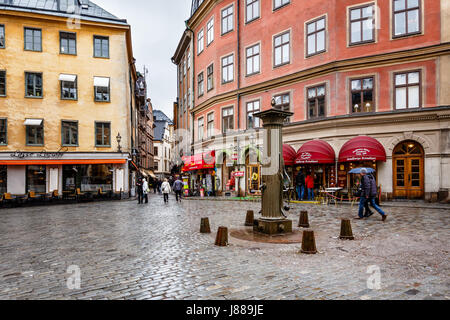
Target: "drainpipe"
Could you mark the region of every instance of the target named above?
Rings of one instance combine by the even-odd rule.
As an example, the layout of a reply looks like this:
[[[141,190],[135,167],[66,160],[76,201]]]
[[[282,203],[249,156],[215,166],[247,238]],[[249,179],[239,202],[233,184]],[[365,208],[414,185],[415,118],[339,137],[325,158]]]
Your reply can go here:
[[[239,0],[237,2],[237,74],[238,72],[237,79],[237,87],[238,91],[237,98],[237,126],[238,132],[240,129],[240,112],[241,108],[240,107],[241,95],[239,91],[240,89],[241,72],[240,45],[240,5],[241,1]]]
[[[191,42],[190,46],[191,56],[191,66],[192,78],[190,90],[190,98],[193,103],[192,102],[192,107],[195,108],[195,96],[194,92],[195,78],[195,51],[194,47],[195,41],[195,34],[186,21],[187,32],[188,31],[191,35]],[[195,154],[194,153],[194,125],[195,121],[194,117],[194,113],[189,110],[188,111],[190,115],[191,113],[191,126],[190,130],[191,134],[191,155]]]

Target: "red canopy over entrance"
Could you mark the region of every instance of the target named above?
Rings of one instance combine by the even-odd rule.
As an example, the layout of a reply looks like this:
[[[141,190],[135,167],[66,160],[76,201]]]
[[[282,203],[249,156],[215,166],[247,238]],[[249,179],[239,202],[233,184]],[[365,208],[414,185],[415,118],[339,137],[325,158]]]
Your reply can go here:
[[[340,152],[339,158],[339,162],[366,161],[382,161],[386,162],[386,152],[382,144],[375,139],[367,136],[359,136],[345,143]]]
[[[213,152],[199,154],[192,156],[182,157],[183,162],[184,160],[184,165],[182,171],[183,172],[185,172],[206,169],[211,169],[215,168],[215,151],[211,151]]]
[[[328,143],[321,140],[314,140],[304,144],[297,153],[295,164],[330,164],[335,163],[336,156],[334,150]]]
[[[295,149],[292,146],[285,144],[283,146],[283,156],[285,164],[285,166],[293,166],[295,163],[296,153]]]

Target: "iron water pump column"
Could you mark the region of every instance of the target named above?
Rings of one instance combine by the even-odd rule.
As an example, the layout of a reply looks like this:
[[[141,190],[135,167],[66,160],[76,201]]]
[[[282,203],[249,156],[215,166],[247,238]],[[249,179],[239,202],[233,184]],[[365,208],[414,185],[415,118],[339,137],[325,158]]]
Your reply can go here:
[[[261,218],[255,221],[254,232],[262,233],[268,235],[280,235],[292,233],[292,220],[288,220],[283,213],[283,174],[284,170],[282,129],[285,119],[293,115],[291,112],[287,112],[272,108],[254,115],[263,121],[264,137],[264,152],[261,160],[262,164],[262,184],[261,188],[262,194],[262,213]],[[273,107],[275,101],[271,101]]]

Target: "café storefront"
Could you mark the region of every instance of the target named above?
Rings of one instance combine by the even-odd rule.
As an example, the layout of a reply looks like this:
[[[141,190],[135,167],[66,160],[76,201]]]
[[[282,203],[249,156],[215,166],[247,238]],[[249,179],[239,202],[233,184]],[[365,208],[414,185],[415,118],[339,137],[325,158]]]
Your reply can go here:
[[[210,152],[202,153],[191,156],[182,157],[183,165],[181,172],[183,176],[184,183],[187,183],[187,188],[185,184],[185,196],[194,195],[212,195],[216,192],[215,154],[215,150]]]

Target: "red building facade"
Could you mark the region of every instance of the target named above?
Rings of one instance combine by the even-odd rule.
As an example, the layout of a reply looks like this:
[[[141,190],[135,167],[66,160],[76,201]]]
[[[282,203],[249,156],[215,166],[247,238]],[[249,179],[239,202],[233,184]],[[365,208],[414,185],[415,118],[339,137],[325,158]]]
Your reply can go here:
[[[183,64],[190,65],[185,79],[179,78],[178,100],[182,106],[181,88],[187,88],[189,98],[186,103],[188,121],[178,123],[190,132],[191,142],[190,153],[198,153],[219,137],[229,140],[253,136],[260,123],[251,114],[270,108],[273,99],[276,107],[294,113],[284,128],[285,143],[298,150],[307,142],[321,140],[329,144],[338,156],[345,143],[358,136],[367,136],[378,141],[385,148],[386,158],[363,161],[344,161],[337,156],[335,165],[300,164],[289,169],[293,176],[300,169],[315,173],[317,189],[338,186],[349,189],[353,183],[353,177],[347,173],[352,168],[360,166],[374,166],[384,196],[388,198],[424,198],[434,200],[447,197],[450,186],[448,154],[450,101],[450,80],[447,74],[450,67],[449,2],[438,0],[386,0],[382,1],[338,0],[244,0],[200,1],[194,0],[192,14],[187,23],[188,27],[173,59],[179,67],[179,75],[184,74]],[[254,144],[258,150],[258,141],[234,148],[242,162],[235,167],[220,163],[214,173],[219,181],[217,188],[223,192],[231,175],[224,171],[246,171],[245,178],[236,183],[235,191],[256,192],[252,188],[255,172],[260,173],[244,158]],[[185,115],[178,106],[176,116]],[[216,150],[216,158],[221,156],[220,150]]]

